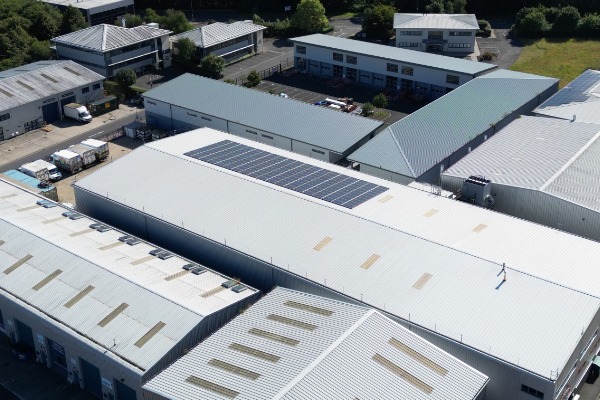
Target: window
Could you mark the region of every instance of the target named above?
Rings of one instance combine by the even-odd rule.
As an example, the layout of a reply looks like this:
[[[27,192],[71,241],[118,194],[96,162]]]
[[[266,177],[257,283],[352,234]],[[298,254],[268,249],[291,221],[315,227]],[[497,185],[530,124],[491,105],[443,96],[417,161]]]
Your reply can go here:
[[[403,66],[401,70],[401,73],[404,75],[413,75],[413,68],[411,67]]]
[[[544,393],[532,388],[522,384],[521,387],[521,391],[527,393],[532,396],[539,399],[543,399],[544,397]]]
[[[9,113],[5,113],[7,114],[0,115],[0,121],[2,121],[10,119],[10,115]]]
[[[398,47],[419,47],[422,45],[419,43],[403,42],[399,42],[398,45]]]
[[[257,135],[257,132],[250,130],[246,129],[246,132],[252,134]]]
[[[156,103],[149,100],[146,100],[145,103],[154,105],[158,105]]]
[[[353,56],[346,55],[346,63],[351,64],[357,64],[357,57]]]
[[[97,84],[93,84],[93,85],[92,89],[95,90],[100,89],[100,85],[99,83]]]
[[[397,73],[398,71],[398,66],[397,64],[387,63],[387,71],[389,72],[393,72]]]
[[[83,88],[82,89],[82,94],[84,93],[88,93],[89,91],[89,87],[85,87]]]
[[[273,137],[268,135],[262,134],[261,135],[262,137],[273,140]]]
[[[454,84],[458,85],[459,83],[459,77],[455,75],[450,75],[448,74],[446,78],[446,83],[450,84]]]
[[[338,61],[343,62],[343,54],[339,53],[335,53],[334,51],[333,55],[333,59],[334,61]]]
[[[312,150],[313,152],[324,155],[326,153],[324,152],[319,150],[313,149]]]
[[[306,54],[306,47],[304,46],[298,46],[297,44],[296,48],[296,52],[299,54]]]
[[[429,31],[428,34],[428,39],[431,40],[442,40],[443,38],[443,31]]]
[[[3,318],[2,312],[0,309],[0,329],[5,329]]]
[[[450,31],[449,34],[449,36],[472,36],[472,32],[464,31]]]
[[[420,36],[422,35],[422,31],[398,31],[398,35],[401,36]]]
[[[449,43],[448,46],[450,48],[471,48],[471,44],[469,43]]]
[[[209,121],[212,121],[212,119],[204,116],[201,116],[201,119]]]

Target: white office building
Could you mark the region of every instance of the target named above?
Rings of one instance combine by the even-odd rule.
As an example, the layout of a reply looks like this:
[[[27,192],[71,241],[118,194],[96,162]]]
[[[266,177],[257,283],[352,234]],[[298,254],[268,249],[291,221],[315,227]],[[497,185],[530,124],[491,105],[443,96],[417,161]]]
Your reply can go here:
[[[112,24],[120,17],[126,14],[133,14],[135,11],[134,0],[41,0],[44,2],[58,8],[63,12],[69,6],[76,7],[83,15],[89,27],[101,24]]]

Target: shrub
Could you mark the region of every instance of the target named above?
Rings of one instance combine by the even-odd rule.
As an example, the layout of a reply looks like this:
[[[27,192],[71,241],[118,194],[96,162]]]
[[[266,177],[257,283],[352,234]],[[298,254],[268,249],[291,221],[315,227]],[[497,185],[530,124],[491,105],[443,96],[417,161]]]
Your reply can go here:
[[[370,116],[373,114],[374,110],[375,107],[370,103],[364,103],[362,107],[362,110],[361,115],[366,116]]]
[[[388,102],[387,98],[384,93],[380,93],[376,95],[375,95],[373,99],[372,100],[372,105],[378,108],[383,108],[387,106]]]
[[[595,14],[588,14],[581,18],[578,24],[578,30],[581,36],[591,37],[595,37],[600,36],[600,16]]]
[[[259,85],[261,81],[260,77],[256,70],[252,70],[247,76],[247,81],[246,86],[249,87],[253,87]]]
[[[518,34],[525,37],[540,37],[546,34],[549,30],[550,26],[542,12],[538,10],[535,10],[530,12],[521,20],[515,25],[515,29]]]
[[[560,9],[560,11],[554,22],[552,28],[552,32],[557,35],[562,36],[572,36],[576,30],[581,17],[578,10],[575,7],[569,6]]]

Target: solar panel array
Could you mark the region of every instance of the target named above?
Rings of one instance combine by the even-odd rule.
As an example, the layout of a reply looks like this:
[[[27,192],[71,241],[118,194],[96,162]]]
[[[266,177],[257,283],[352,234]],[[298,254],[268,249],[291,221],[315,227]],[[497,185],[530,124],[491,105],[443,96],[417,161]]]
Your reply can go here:
[[[581,75],[545,102],[544,102],[540,108],[558,106],[575,102],[585,102],[590,98],[589,91],[600,82],[600,73],[591,70],[587,70]]]
[[[208,163],[310,196],[351,209],[376,196],[388,190],[388,188],[291,159],[228,140],[224,140],[186,153],[185,155]]]

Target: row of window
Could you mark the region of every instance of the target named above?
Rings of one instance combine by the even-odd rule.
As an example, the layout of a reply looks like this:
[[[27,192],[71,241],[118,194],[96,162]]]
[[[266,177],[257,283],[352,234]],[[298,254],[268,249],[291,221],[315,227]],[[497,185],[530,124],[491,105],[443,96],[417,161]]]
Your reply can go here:
[[[57,49],[60,49],[61,47],[74,49],[82,52],[89,53],[102,56],[104,53],[100,51],[97,51],[80,47],[72,45],[60,43],[57,43]]]
[[[398,45],[398,47],[420,47],[421,43],[402,42],[399,42]]]
[[[397,35],[402,36],[422,36],[422,31],[399,31],[398,30]]]
[[[10,113],[8,113],[0,115],[0,121],[2,121],[10,119]]]
[[[449,43],[448,46],[450,48],[471,48],[471,44],[469,43]]]
[[[111,55],[112,56],[118,55],[132,51],[138,50],[138,49],[146,47],[155,47],[155,43],[154,39],[150,39],[152,40],[148,40],[119,48],[113,50],[108,53],[105,53],[105,58],[109,59]]]
[[[525,385],[522,384],[521,387],[521,391],[539,399],[544,399],[544,393],[542,392]]]
[[[446,77],[446,83],[453,84],[459,85],[459,76],[453,75],[448,74]]]
[[[424,32],[420,31],[397,31],[397,35],[400,36],[422,36]],[[448,36],[472,36],[474,32],[466,31],[450,31]],[[434,36],[443,36],[443,31],[429,31],[428,33],[431,38],[432,33],[433,35]]]
[[[346,55],[346,63],[356,65],[357,63],[357,58],[356,56]],[[333,55],[333,59],[334,61],[343,62],[344,60],[344,55],[341,53],[335,53],[334,51]]]
[[[450,31],[449,34],[449,36],[472,36],[473,34],[473,32],[467,31]]]
[[[213,46],[209,47],[210,51],[212,51],[228,47],[236,44],[242,42],[249,42],[248,37],[249,36],[242,36],[223,42],[219,43]]]

